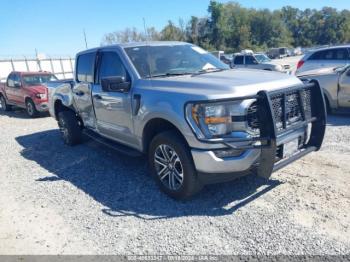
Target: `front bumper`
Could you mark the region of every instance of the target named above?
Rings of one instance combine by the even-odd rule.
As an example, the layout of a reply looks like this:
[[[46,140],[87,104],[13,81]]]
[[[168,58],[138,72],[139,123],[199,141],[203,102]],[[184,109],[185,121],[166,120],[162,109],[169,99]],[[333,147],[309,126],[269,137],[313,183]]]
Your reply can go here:
[[[270,177],[273,172],[278,170],[293,162],[311,152],[319,150],[322,144],[325,132],[326,122],[326,114],[324,98],[322,90],[317,83],[310,83],[271,92],[261,91],[256,95],[236,98],[237,100],[250,99],[256,99],[257,103],[257,117],[259,124],[259,136],[247,138],[205,139],[201,139],[201,142],[208,143],[220,143],[230,149],[244,150],[244,152],[240,157],[224,158],[218,158],[213,151],[209,151],[192,149],[192,154],[195,166],[199,173],[215,176],[217,174],[231,174],[234,178],[238,173],[247,171],[255,167],[259,175],[266,178]],[[282,146],[294,139],[300,139],[298,151],[289,157],[279,158],[279,152]],[[290,124],[289,119],[292,110],[286,106],[294,102],[298,104],[299,121]],[[279,100],[279,107],[276,109],[276,96]],[[305,94],[301,92],[308,92],[307,102]],[[306,133],[309,126],[310,132]],[[296,101],[290,101],[291,97]]]
[[[221,158],[217,157],[213,151],[209,151],[197,150],[193,149],[192,154],[193,158],[197,171],[204,173],[210,173],[214,174],[219,173],[228,173],[239,172],[247,170],[255,163],[256,163],[260,156],[260,150],[256,149],[251,149],[247,150],[241,155],[237,157]]]
[[[35,104],[36,108],[37,111],[42,112],[47,112],[49,111],[49,107],[48,102],[41,102],[43,103],[39,103]]]

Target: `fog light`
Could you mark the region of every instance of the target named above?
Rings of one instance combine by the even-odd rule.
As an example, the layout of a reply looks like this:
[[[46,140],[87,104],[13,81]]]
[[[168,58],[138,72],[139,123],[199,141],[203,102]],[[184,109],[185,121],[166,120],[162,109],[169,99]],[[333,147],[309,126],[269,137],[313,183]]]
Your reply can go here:
[[[227,149],[223,150],[215,150],[214,153],[218,158],[222,158],[237,157],[242,155],[244,151],[245,150],[235,149]]]

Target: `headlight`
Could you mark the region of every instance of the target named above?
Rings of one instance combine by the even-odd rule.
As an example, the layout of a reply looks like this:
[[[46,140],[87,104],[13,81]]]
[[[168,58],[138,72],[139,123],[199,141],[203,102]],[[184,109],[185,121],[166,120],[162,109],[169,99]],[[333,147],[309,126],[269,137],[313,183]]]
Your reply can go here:
[[[236,131],[247,131],[247,117],[246,119],[247,109],[255,100],[249,99],[251,100],[246,100],[212,103],[204,103],[188,104],[186,108],[186,114],[187,120],[199,139],[204,138],[208,139],[213,138],[232,137]]]
[[[283,71],[283,66],[281,65],[276,65],[275,68],[276,71]]]
[[[47,94],[45,94],[39,93],[35,95],[36,97],[37,98],[42,99],[46,99],[47,98]]]

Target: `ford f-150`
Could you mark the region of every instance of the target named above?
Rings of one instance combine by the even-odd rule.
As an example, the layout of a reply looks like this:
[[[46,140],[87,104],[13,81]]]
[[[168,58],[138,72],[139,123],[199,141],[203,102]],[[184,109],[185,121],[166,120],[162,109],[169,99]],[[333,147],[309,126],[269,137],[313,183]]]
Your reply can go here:
[[[128,155],[147,154],[150,171],[162,190],[172,197],[178,199],[183,199],[192,195],[208,183],[220,182],[235,178],[252,170],[256,171],[258,175],[269,178],[273,172],[313,151],[320,149],[325,131],[326,123],[325,105],[322,90],[316,83],[304,83],[295,76],[273,72],[247,69],[232,69],[204,50],[192,44],[177,42],[150,42],[122,44],[97,48],[80,52],[76,58],[75,80],[68,83],[49,85],[49,106],[51,115],[57,120],[64,142],[70,146],[81,142],[83,133]]]

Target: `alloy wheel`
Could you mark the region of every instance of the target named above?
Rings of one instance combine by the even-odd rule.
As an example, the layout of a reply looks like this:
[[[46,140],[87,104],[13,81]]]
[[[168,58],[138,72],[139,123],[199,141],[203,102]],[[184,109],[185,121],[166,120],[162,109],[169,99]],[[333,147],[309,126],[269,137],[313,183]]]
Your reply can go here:
[[[32,116],[34,113],[34,109],[32,103],[28,102],[27,105],[27,111],[30,116]]]
[[[177,190],[181,187],[183,183],[184,173],[182,164],[180,159],[178,155],[174,149],[168,145],[164,144],[160,144],[156,149],[154,155],[154,161],[157,174],[160,180],[168,189],[173,190]]]

